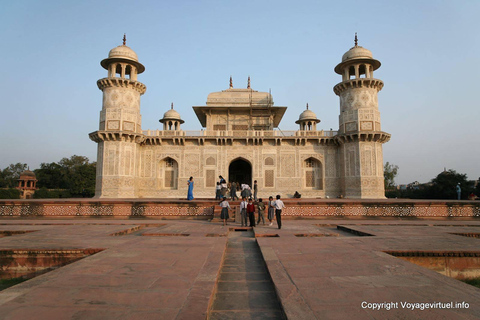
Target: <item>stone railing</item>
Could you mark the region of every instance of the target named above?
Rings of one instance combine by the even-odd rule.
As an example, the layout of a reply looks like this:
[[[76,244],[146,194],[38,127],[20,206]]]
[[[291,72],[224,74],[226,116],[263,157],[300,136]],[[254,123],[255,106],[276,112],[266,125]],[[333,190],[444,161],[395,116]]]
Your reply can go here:
[[[209,219],[213,217],[215,205],[219,202],[210,200],[200,200],[192,201],[168,199],[158,200],[149,199],[127,200],[89,199],[50,199],[48,200],[0,200],[0,217],[102,217],[144,217]],[[410,218],[459,217],[480,218],[480,201],[472,201],[399,200],[383,200],[317,199],[285,199],[286,208],[282,214],[286,218],[344,218],[395,217]],[[232,202],[230,206],[236,206],[237,202]]]
[[[334,137],[338,132],[331,130],[327,131],[322,130],[318,131],[307,131],[299,130],[295,131],[269,130],[213,130],[187,131],[149,130],[144,130],[143,134],[148,137],[186,137],[184,136],[193,137],[299,137]]]

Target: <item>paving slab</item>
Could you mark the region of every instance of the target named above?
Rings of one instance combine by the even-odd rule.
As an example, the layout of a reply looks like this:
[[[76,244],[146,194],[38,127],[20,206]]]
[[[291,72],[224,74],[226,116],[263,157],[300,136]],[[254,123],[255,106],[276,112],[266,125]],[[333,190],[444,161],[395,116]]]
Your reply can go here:
[[[364,319],[480,319],[480,289],[385,253],[387,251],[403,251],[480,252],[480,239],[456,235],[452,233],[480,233],[480,220],[432,219],[411,220],[405,219],[363,219],[285,220],[281,230],[273,226],[257,226],[252,232],[258,237],[227,246],[228,236],[229,228],[241,225],[233,223],[226,226],[201,220],[169,220],[75,219],[65,220],[24,218],[0,220],[0,231],[34,231],[0,237],[0,250],[29,249],[61,250],[95,248],[102,251],[7,289],[0,292],[0,319],[205,319],[209,313],[210,319],[277,319],[282,316],[282,312],[266,310],[271,300],[264,301],[265,294],[275,292],[288,319],[337,319],[341,318]],[[470,307],[415,309],[401,307],[401,303],[467,302]],[[215,291],[226,304],[249,310],[212,311]],[[368,303],[396,302],[399,307],[374,309]],[[272,281],[268,282],[260,273],[265,266]],[[338,230],[336,226],[342,226],[355,232]],[[317,236],[334,233],[339,236]],[[359,236],[358,233],[366,233],[372,236]],[[261,253],[254,251],[257,245]],[[230,296],[239,293],[236,299]]]

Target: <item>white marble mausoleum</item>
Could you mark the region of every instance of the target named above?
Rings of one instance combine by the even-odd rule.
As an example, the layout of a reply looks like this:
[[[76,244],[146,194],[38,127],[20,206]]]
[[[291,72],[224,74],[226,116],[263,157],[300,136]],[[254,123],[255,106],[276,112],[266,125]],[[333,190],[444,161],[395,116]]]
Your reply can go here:
[[[380,62],[373,57],[370,51],[358,45],[355,37],[355,46],[346,52],[334,70],[342,79],[332,90],[340,97],[339,131],[323,130],[318,128],[319,120],[314,112],[307,107],[295,122],[299,126],[297,131],[282,131],[278,128],[287,107],[274,105],[271,93],[252,90],[249,78],[247,88],[234,88],[231,81],[228,89],[209,94],[205,105],[192,107],[204,129],[200,131],[185,131],[186,124],[173,106],[162,116],[162,130],[144,130],[141,123],[140,97],[146,92],[146,86],[136,78],[146,69],[139,61],[136,53],[124,43],[110,51],[108,57],[100,62],[108,72],[107,77],[99,80],[96,85],[103,91],[103,105],[100,114],[99,129],[88,136],[98,144],[96,198],[186,198],[188,177],[193,176],[195,183],[194,194],[196,198],[213,198],[219,174],[229,181],[252,184],[254,180],[258,181],[259,197],[280,194],[284,197],[292,197],[296,190],[302,194],[302,198],[333,198],[341,196],[348,198],[385,198],[384,187],[382,145],[390,139],[390,134],[382,132],[377,95],[384,85],[381,80],[374,78],[374,71],[380,67]]]

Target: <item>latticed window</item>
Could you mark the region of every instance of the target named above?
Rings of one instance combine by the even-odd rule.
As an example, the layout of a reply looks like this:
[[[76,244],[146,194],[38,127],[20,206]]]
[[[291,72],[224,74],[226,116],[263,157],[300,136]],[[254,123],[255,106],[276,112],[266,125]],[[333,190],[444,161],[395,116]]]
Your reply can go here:
[[[226,125],[222,124],[216,124],[214,125],[213,126],[213,130],[225,131],[226,129]]]
[[[265,170],[265,187],[274,187],[274,170]]]
[[[172,171],[166,171],[165,174],[165,187],[168,188],[174,188],[175,186],[175,173],[172,169]]]
[[[206,170],[206,187],[214,187],[216,186],[216,182],[215,178],[216,178],[215,170]]]
[[[248,130],[248,125],[232,125],[232,130]]]
[[[163,160],[163,174],[161,171],[159,174],[160,179],[161,183],[161,188],[173,189],[177,189],[178,187],[177,178],[178,180],[178,165],[176,161],[171,158],[167,158]],[[163,176],[163,179],[160,178]]]
[[[306,171],[306,187],[315,187],[315,175],[313,171]]]
[[[321,163],[317,160],[313,158],[309,158],[304,161],[304,167],[305,187],[314,189],[315,190],[323,190],[323,169]]]
[[[165,160],[165,166],[169,168],[173,168],[175,164],[175,161],[173,159],[169,158]]]
[[[312,168],[316,167],[316,161],[310,158],[305,161],[305,166],[308,168]]]

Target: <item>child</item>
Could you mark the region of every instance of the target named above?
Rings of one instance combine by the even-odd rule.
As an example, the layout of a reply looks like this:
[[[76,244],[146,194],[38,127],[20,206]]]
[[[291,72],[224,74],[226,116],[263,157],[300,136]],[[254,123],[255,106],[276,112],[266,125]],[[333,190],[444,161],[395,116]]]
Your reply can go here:
[[[258,214],[257,226],[260,222],[260,218],[262,221],[264,226],[265,224],[264,213],[266,205],[265,207],[265,205],[262,198],[260,198],[258,204],[257,202]]]
[[[255,210],[255,206],[254,206],[252,198],[250,198],[248,202],[247,208],[247,212],[249,219],[250,223],[250,227],[255,227],[255,218],[254,214]]]
[[[245,226],[247,226],[247,206],[248,204],[245,197],[242,197],[242,201],[240,205],[241,219],[241,223],[242,227]]]
[[[223,224],[224,226],[227,225],[227,219],[229,219],[229,214],[228,210],[231,209],[228,202],[227,203],[226,197],[223,197],[223,199],[220,205],[222,207],[221,216],[220,216],[223,220]]]
[[[269,226],[272,226],[273,224],[273,222],[275,211],[273,197],[271,196],[269,197],[268,206],[268,219],[270,222]]]

